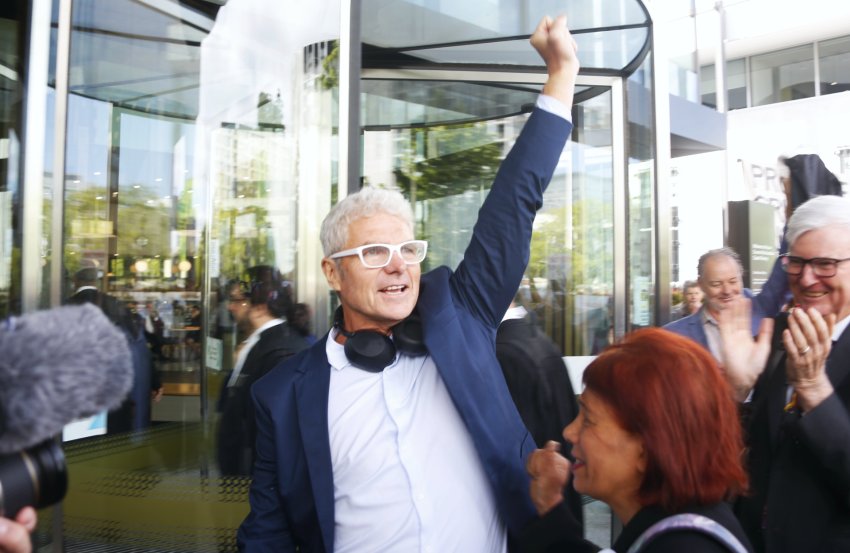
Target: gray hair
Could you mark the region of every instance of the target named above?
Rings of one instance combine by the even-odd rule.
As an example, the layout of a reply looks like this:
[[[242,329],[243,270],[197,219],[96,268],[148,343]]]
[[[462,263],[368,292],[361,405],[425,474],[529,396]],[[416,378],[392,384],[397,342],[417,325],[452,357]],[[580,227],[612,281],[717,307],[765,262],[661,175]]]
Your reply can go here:
[[[791,245],[806,232],[819,229],[833,225],[842,225],[850,230],[850,198],[831,195],[825,195],[812,198],[802,204],[794,210],[788,222],[786,235],[789,246]]]
[[[725,256],[735,261],[741,273],[743,273],[743,267],[739,254],[729,247],[723,247],[721,248],[711,250],[703,254],[698,260],[697,273],[700,278],[703,276],[703,271],[705,263],[710,259],[714,257]]]
[[[334,206],[327,215],[321,225],[320,238],[325,258],[326,257],[343,249],[348,239],[349,226],[353,221],[379,213],[383,213],[398,217],[404,221],[412,231],[414,224],[414,217],[412,209],[409,203],[399,191],[372,187],[365,187],[357,192],[349,195]]]
[[[685,292],[689,289],[695,288],[699,288],[699,283],[696,281],[692,280],[688,280],[686,281],[685,281],[682,287],[682,291]]]

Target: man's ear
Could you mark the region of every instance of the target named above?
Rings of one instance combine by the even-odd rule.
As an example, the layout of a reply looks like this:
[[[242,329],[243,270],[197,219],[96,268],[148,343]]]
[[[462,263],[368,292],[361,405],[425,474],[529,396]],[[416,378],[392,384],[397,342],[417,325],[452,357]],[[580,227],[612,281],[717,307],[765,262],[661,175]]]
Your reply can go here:
[[[323,258],[321,264],[322,270],[330,288],[338,292],[339,292],[341,287],[342,273],[341,267],[335,261],[328,258]]]

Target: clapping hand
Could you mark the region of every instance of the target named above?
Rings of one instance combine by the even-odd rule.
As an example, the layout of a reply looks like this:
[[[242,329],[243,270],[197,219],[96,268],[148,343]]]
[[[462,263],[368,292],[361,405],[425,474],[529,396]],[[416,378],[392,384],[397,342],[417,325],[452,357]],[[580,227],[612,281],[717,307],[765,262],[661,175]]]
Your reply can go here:
[[[791,308],[788,319],[788,329],[783,331],[782,339],[787,353],[786,372],[788,383],[795,389],[797,405],[805,411],[812,410],[834,391],[825,370],[826,360],[831,349],[833,328],[835,323],[835,314],[830,314],[824,317],[815,309]]]

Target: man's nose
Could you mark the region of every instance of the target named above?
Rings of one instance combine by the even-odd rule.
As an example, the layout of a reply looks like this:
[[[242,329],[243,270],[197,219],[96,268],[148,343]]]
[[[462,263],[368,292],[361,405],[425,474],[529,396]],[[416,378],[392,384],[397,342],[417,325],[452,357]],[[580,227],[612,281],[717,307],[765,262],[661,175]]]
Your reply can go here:
[[[394,272],[403,270],[406,265],[399,251],[391,251],[389,263],[385,266],[385,270],[390,272]]]
[[[800,284],[804,286],[808,286],[814,284],[819,281],[819,277],[815,275],[813,267],[810,263],[803,264],[803,269],[798,277]]]

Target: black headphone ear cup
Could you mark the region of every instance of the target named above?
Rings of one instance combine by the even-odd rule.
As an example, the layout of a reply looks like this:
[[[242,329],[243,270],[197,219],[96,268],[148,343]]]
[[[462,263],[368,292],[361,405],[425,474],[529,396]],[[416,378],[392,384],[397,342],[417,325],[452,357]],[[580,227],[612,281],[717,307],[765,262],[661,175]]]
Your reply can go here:
[[[371,331],[360,331],[348,335],[344,346],[344,351],[347,358],[354,366],[370,372],[380,372],[395,359],[396,348],[391,339],[377,332]]]
[[[393,327],[392,331],[393,335],[393,340],[398,350],[409,355],[416,356],[421,356],[427,354],[427,349],[424,343],[422,325],[418,312],[414,310],[408,317]]]

